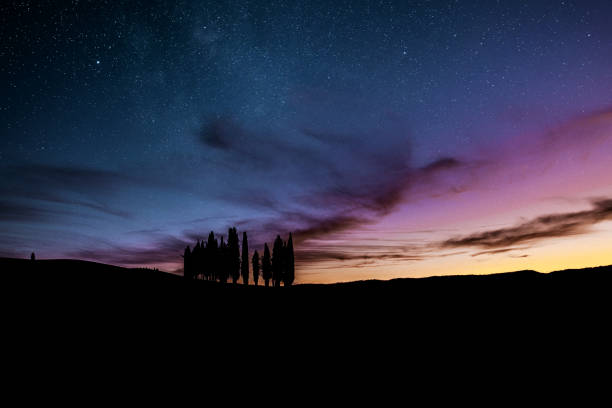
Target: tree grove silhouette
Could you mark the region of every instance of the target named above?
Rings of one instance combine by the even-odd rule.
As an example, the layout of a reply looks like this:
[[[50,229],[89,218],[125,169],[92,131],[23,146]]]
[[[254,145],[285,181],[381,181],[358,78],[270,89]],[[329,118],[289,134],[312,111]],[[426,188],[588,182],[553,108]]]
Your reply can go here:
[[[185,280],[199,279],[227,283],[230,278],[235,285],[241,276],[244,285],[249,285],[249,247],[247,233],[243,232],[242,242],[239,241],[237,229],[233,227],[228,230],[227,242],[222,235],[219,243],[214,232],[210,232],[206,241],[198,239],[192,251],[190,246],[186,247],[182,256],[184,260],[183,272]],[[267,288],[272,280],[272,286],[278,287],[282,285],[291,287],[295,278],[293,243],[292,234],[289,234],[288,242],[284,242],[278,234],[273,244],[272,257],[268,245],[264,242],[264,252],[261,258],[258,251],[254,251],[251,261],[253,272],[253,282],[258,286],[260,272]],[[242,243],[242,251],[239,250]]]

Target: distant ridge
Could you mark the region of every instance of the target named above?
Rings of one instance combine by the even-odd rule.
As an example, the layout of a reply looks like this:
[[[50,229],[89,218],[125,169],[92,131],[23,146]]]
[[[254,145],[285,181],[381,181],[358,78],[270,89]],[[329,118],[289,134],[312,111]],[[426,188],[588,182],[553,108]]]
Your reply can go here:
[[[34,261],[28,259],[10,258],[0,258],[0,271],[2,271],[2,279],[6,279],[8,274],[12,275],[10,278],[20,279],[20,278],[14,275],[25,274],[21,279],[44,279],[46,280],[52,277],[59,279],[86,279],[90,278],[103,279],[125,278],[128,274],[136,277],[145,279],[149,277],[168,279],[181,279],[180,275],[165,272],[150,268],[128,268],[107,264],[91,261],[72,259],[38,259]]]
[[[93,279],[99,282],[115,279],[123,279],[135,278],[139,280],[155,280],[182,281],[182,276],[177,274],[149,268],[129,268],[91,261],[75,259],[41,259],[33,261],[26,259],[0,257],[0,279],[32,280],[41,279],[45,280],[52,279],[76,279],[80,280]],[[519,280],[529,279],[534,280],[545,280],[577,278],[591,277],[602,274],[612,274],[612,265],[573,269],[567,269],[544,273],[533,270],[525,270],[487,274],[436,275],[427,277],[411,278],[395,278],[388,280],[373,279],[323,284],[315,283],[297,284],[296,287],[349,287],[372,286],[393,286],[420,283],[430,284],[445,281],[461,282]],[[208,286],[215,286],[213,282],[207,282]]]

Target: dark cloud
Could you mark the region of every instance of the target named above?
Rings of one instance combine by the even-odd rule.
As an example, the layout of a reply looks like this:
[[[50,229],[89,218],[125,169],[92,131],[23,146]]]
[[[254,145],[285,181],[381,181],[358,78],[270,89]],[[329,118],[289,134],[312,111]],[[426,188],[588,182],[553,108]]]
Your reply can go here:
[[[335,213],[322,215],[315,213],[283,213],[279,220],[269,223],[268,226],[277,228],[284,225],[283,231],[293,230],[295,238],[298,242],[348,230],[357,227],[373,223],[379,218],[389,214],[402,202],[413,183],[422,181],[423,177],[433,172],[452,169],[462,165],[458,159],[446,158],[432,163],[419,170],[412,170],[406,166],[396,171],[381,171],[375,181],[351,184],[343,188],[334,188],[304,199],[315,208],[335,209]],[[288,224],[282,220],[292,220]],[[389,166],[397,165],[391,161]]]
[[[431,251],[426,244],[404,244],[392,243],[388,244],[372,242],[367,244],[359,244],[343,242],[339,243],[332,241],[327,241],[323,239],[315,242],[311,242],[298,246],[295,253],[297,265],[306,265],[330,261],[342,261],[345,268],[372,266],[381,261],[396,263],[415,261],[419,261],[431,256]]]
[[[312,263],[331,260],[350,261],[375,261],[390,260],[413,261],[423,260],[425,256],[421,254],[387,253],[373,253],[369,252],[359,253],[343,251],[317,250],[310,249],[308,250],[296,251],[296,262],[301,263]],[[366,250],[373,250],[371,248],[363,249]]]
[[[509,252],[517,250],[526,249],[526,247],[514,247],[510,248],[506,248],[491,250],[482,251],[475,253],[471,254],[472,257],[475,257],[485,255],[492,255]]]
[[[450,157],[445,157],[437,160],[421,168],[422,171],[426,173],[436,172],[440,170],[446,170],[455,168],[460,166],[463,164],[458,159]]]
[[[251,129],[228,117],[221,117],[203,122],[200,129],[197,133],[197,139],[207,150],[207,160],[222,165],[231,171],[235,177],[241,172],[275,172],[277,177],[280,170],[311,169],[319,168],[330,171],[330,162],[321,157],[321,152],[299,143],[289,141],[286,137],[277,133],[260,129]],[[233,178],[232,182],[236,183],[239,179]]]
[[[260,173],[268,181],[257,189],[241,185],[224,197],[248,208],[257,210],[264,209],[277,215],[261,217],[248,224],[280,232],[290,230],[305,238],[347,229],[370,221],[372,217],[387,214],[398,203],[410,180],[409,145],[404,129],[394,124],[371,133],[339,134],[310,130],[302,131],[303,138],[286,138],[271,132],[248,130],[223,117],[204,124],[198,138],[204,145],[224,151],[222,159],[235,170],[239,169],[246,172],[248,178],[254,172]],[[300,196],[283,196],[276,187],[296,185],[303,187],[299,191],[308,191]]]
[[[446,248],[469,247],[477,247],[487,249],[498,249],[502,251],[511,250],[510,247],[520,244],[530,243],[539,240],[562,237],[587,233],[593,225],[603,221],[612,219],[612,199],[606,199],[592,200],[592,209],[583,211],[541,216],[513,227],[486,231],[462,237],[453,238],[443,242],[441,247]]]
[[[294,233],[296,242],[301,242],[312,238],[316,238],[322,236],[326,236],[333,233],[343,231],[363,224],[370,221],[357,216],[345,215],[335,215],[337,216],[326,218],[321,218],[311,217],[304,227],[297,229]]]
[[[204,123],[198,134],[199,140],[206,145],[218,149],[226,150],[232,148],[243,133],[242,129],[229,119],[225,118],[219,118]]]

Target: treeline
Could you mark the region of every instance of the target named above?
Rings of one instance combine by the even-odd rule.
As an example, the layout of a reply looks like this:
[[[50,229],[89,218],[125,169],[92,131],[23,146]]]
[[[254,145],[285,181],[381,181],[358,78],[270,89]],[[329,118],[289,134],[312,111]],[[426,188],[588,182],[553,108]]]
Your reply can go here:
[[[249,254],[247,233],[243,232],[242,242],[240,243],[236,228],[229,228],[227,241],[221,236],[220,243],[211,230],[207,242],[198,240],[193,250],[187,245],[184,254],[184,276],[186,280],[200,279],[227,283],[230,279],[235,285],[241,277],[242,283],[248,286],[250,273],[249,268]],[[253,283],[257,286],[261,275],[266,287],[270,285],[277,287],[282,285],[289,286],[293,284],[295,276],[295,267],[292,235],[289,233],[289,238],[285,243],[278,234],[274,242],[271,255],[267,242],[264,246],[264,252],[261,258],[258,251],[254,251],[251,259]],[[239,250],[242,243],[242,251]]]

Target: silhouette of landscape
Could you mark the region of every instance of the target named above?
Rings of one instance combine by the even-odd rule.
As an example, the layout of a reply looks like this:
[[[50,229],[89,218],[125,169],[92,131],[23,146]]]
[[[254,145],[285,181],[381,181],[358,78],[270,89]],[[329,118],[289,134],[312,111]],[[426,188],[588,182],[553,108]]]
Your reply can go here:
[[[293,238],[291,232],[286,241],[277,235],[270,250],[266,242],[261,259],[257,250],[250,254],[247,232],[243,232],[241,241],[236,227],[228,229],[227,242],[222,235],[219,241],[211,230],[206,241],[197,240],[193,248],[187,246],[181,256],[184,264],[182,275],[149,268],[128,268],[77,259],[37,259],[34,251],[28,259],[0,258],[1,282],[5,298],[19,297],[21,302],[71,308],[86,306],[103,309],[126,306],[175,308],[182,304],[182,312],[199,310],[202,305],[222,313],[243,313],[244,308],[254,308],[278,314],[314,313],[327,316],[343,312],[342,318],[355,318],[393,313],[426,316],[437,311],[485,314],[494,311],[514,312],[553,309],[581,308],[595,301],[606,301],[612,279],[612,265],[581,269],[571,269],[545,273],[529,270],[483,275],[446,275],[440,270],[440,276],[383,280],[368,280],[327,284],[295,284],[295,264]],[[263,285],[259,285],[260,271]]]
[[[314,300],[318,302],[345,301],[376,301],[426,305],[433,303],[458,306],[486,301],[520,307],[524,302],[558,300],[571,304],[609,291],[612,283],[612,265],[579,269],[569,269],[545,273],[529,270],[483,275],[456,275],[380,280],[376,279],[326,284],[305,284],[265,286],[235,284],[209,279],[195,279],[150,268],[127,268],[89,261],[66,259],[35,260],[10,258],[0,258],[1,284],[4,291],[18,293],[28,292],[70,295],[103,293],[107,296],[125,294],[137,297],[151,291],[171,297],[179,293],[186,294],[194,299],[212,297],[227,296],[234,300],[240,297],[256,296],[260,299],[282,297],[296,302]]]
[[[329,372],[337,378],[322,385],[346,383],[334,368],[363,366],[365,355],[385,366],[367,370],[366,382],[386,371],[412,389],[405,373],[422,374],[413,357],[423,357],[433,372],[453,365],[467,374],[477,349],[498,371],[540,374],[542,349],[549,352],[558,365],[567,365],[568,357],[599,362],[603,353],[585,358],[595,340],[604,340],[612,296],[612,70],[612,1],[445,1],[276,1],[3,1],[0,124],[0,318],[5,355],[17,362],[4,371],[29,391],[25,396],[53,397],[38,386],[56,378],[63,396],[78,395],[82,388],[63,375],[67,372],[101,388],[90,397],[104,396],[116,386],[115,373],[130,375],[130,386],[142,377],[128,368],[139,352],[144,363],[131,364],[155,373],[159,379],[190,379],[183,370],[159,370],[160,357],[188,363],[205,375],[195,389],[209,397],[209,378],[224,379],[236,396],[245,383],[257,384],[260,392],[279,385],[296,396],[321,385],[301,382],[285,366],[291,365],[314,379]],[[519,343],[537,354],[516,370],[499,358],[517,353]],[[250,365],[257,374],[244,371],[245,356],[261,357],[263,363]],[[319,353],[328,352],[307,368],[298,357]],[[266,360],[284,360],[268,376]],[[444,353],[466,358],[456,365]],[[215,358],[223,359],[222,370],[209,364]],[[85,368],[107,377],[97,382]],[[583,336],[584,348],[567,340]],[[65,364],[71,354],[80,365]],[[471,391],[485,389],[473,380]],[[552,347],[565,338],[562,351]]]
[[[509,347],[537,336],[568,341],[570,337],[588,334],[596,339],[609,310],[612,278],[612,265],[541,273],[531,270],[485,275],[464,275],[358,281],[328,284],[259,285],[221,282],[217,280],[186,278],[180,275],[147,268],[126,268],[95,262],[67,259],[30,259],[0,258],[0,301],[8,326],[23,339],[20,344],[35,346],[39,337],[49,338],[54,333],[73,333],[79,337],[84,335],[96,342],[110,342],[125,351],[116,340],[134,334],[145,344],[185,344],[188,350],[197,350],[200,345],[228,341],[236,347],[246,347],[242,342],[245,332],[253,335],[253,354],[275,342],[290,351],[297,347],[334,347],[334,338],[363,347],[374,344],[381,350],[388,346],[386,338],[396,347],[414,344],[451,353],[446,342],[463,344],[472,349],[482,342],[502,341]],[[266,246],[263,264],[269,254]]]

